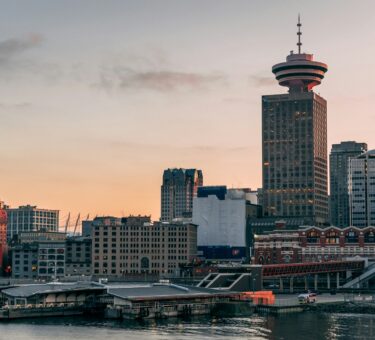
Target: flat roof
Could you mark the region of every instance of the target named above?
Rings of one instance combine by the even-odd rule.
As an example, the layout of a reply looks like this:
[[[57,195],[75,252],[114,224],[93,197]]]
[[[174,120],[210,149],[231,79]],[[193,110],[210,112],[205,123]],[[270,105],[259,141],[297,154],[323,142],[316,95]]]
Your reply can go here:
[[[213,289],[191,286],[168,284],[160,284],[156,283],[156,284],[122,287],[112,288],[108,286],[108,294],[120,298],[127,300],[146,300],[179,299],[183,299],[195,297],[212,297],[220,295],[221,296],[232,296],[239,293],[234,292],[222,291]]]
[[[102,290],[106,289],[103,286],[96,283],[90,282],[63,283],[60,282],[52,282],[54,283],[38,284],[31,284],[10,288],[2,290],[2,294],[12,297],[23,297],[25,298],[40,294],[59,293],[79,291],[86,290]]]

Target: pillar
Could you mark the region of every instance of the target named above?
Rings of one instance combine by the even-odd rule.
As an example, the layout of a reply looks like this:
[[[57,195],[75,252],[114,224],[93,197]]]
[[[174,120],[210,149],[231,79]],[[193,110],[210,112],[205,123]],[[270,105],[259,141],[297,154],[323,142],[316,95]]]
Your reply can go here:
[[[307,276],[304,277],[305,287],[306,292],[308,289],[308,281]]]
[[[317,291],[318,289],[318,274],[315,274],[314,277],[314,290]]]
[[[290,293],[293,293],[293,287],[294,289],[293,284],[293,277],[290,277]]]
[[[282,293],[283,291],[283,278],[280,278],[280,284],[279,289]]]
[[[330,273],[327,273],[327,289],[330,290],[331,289],[330,280]]]
[[[336,287],[339,288],[340,286],[340,275],[338,271],[336,274],[336,278],[337,282],[335,283],[337,283]]]

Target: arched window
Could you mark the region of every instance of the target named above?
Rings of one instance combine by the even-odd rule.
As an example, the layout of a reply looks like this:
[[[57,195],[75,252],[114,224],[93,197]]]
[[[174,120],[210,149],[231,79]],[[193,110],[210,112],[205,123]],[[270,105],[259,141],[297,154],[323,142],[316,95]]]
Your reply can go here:
[[[367,243],[375,243],[375,234],[373,230],[371,230],[369,231],[364,234],[364,242]]]
[[[149,259],[147,257],[143,257],[141,260],[141,269],[146,270],[144,269],[148,270],[149,268]]]
[[[358,233],[352,230],[350,230],[350,231],[346,233],[345,238],[345,242],[348,243],[358,243]]]
[[[319,235],[317,231],[315,230],[311,230],[311,231],[307,233],[307,243],[318,243],[319,241],[320,236]]]
[[[334,230],[332,230],[326,233],[326,244],[339,244],[339,233]]]

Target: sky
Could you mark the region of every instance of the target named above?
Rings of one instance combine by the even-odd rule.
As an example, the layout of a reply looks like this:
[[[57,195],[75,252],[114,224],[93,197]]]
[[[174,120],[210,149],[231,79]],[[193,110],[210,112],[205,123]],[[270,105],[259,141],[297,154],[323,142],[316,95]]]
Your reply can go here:
[[[13,207],[26,204],[61,210],[60,225],[64,225],[68,212],[84,216],[146,214],[157,220],[160,215],[160,188],[163,170],[172,167],[198,168],[203,170],[205,185],[221,185],[257,188],[261,186],[261,95],[286,93],[286,88],[279,87],[271,71],[272,65],[284,61],[290,50],[296,50],[296,17],[301,14],[303,51],[314,54],[315,60],[327,63],[329,69],[323,83],[314,90],[328,100],[328,150],[332,143],[348,140],[368,143],[370,149],[375,147],[374,79],[375,75],[375,1],[317,0],[313,1],[215,0],[118,0],[32,0],[0,1],[0,167],[0,198]]]

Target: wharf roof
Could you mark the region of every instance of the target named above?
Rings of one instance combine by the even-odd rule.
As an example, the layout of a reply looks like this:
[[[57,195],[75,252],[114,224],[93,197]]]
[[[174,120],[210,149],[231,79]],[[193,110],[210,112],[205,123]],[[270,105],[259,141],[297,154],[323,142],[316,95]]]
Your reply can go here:
[[[213,289],[191,286],[168,284],[153,284],[138,286],[134,286],[114,288],[108,287],[108,294],[126,300],[161,300],[180,299],[199,298],[221,296],[233,296],[239,293],[234,292],[222,291]]]
[[[2,290],[2,294],[12,297],[22,297],[26,298],[31,296],[43,294],[64,293],[69,293],[78,291],[91,290],[104,290],[105,288],[101,285],[91,282],[62,283],[58,282],[52,282],[54,283],[40,284],[31,284],[10,288]]]

